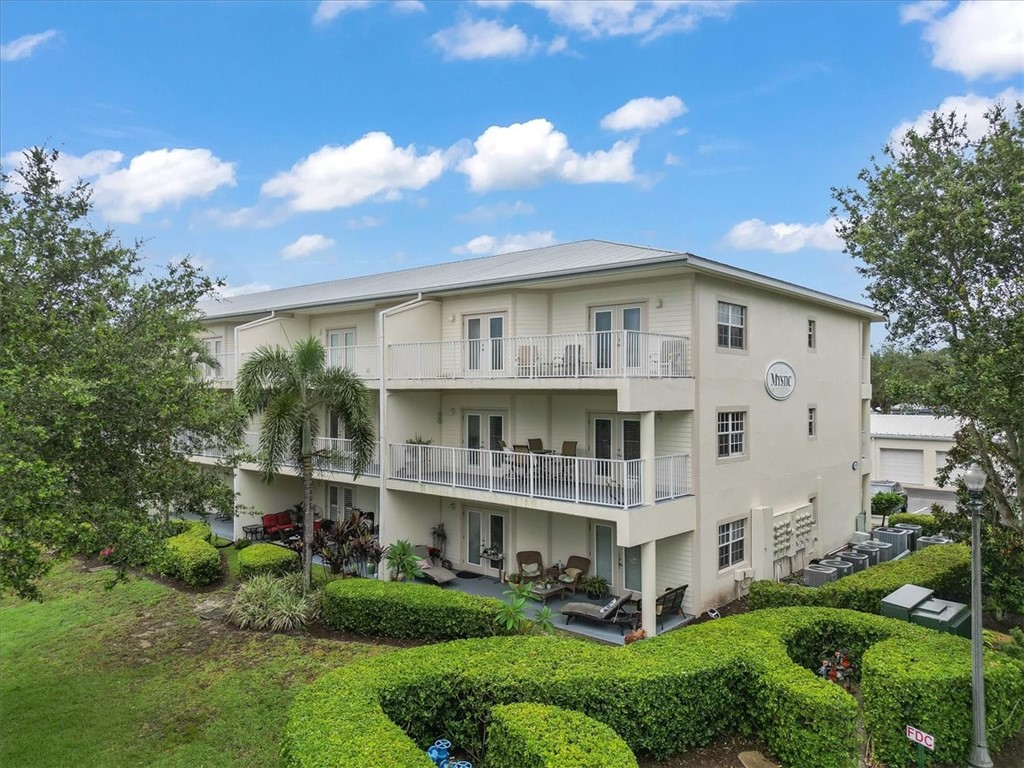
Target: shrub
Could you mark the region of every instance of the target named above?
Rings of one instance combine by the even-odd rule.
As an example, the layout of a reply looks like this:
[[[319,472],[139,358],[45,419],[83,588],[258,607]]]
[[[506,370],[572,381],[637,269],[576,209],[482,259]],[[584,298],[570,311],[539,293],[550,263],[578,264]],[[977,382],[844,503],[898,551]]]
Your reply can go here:
[[[286,548],[264,543],[257,543],[240,551],[238,556],[239,574],[241,579],[245,580],[261,574],[282,575],[299,569],[300,559],[298,553]]]
[[[734,733],[759,735],[781,763],[792,768],[853,768],[857,763],[857,703],[844,689],[814,674],[822,656],[842,646],[861,673],[869,736],[882,763],[906,765],[911,748],[901,731],[907,721],[949,743],[935,759],[957,761],[966,756],[959,733],[970,731],[971,713],[961,694],[970,690],[970,649],[968,641],[903,622],[850,611],[815,608],[760,611],[685,628],[618,650],[568,638],[534,637],[472,639],[396,652],[335,669],[297,694],[283,734],[282,757],[289,768],[335,765],[369,768],[400,766],[430,768],[431,762],[417,744],[430,744],[440,732],[478,759],[484,756],[483,729],[496,705],[530,702],[576,711],[611,728],[635,752],[663,759]],[[996,749],[1024,725],[1024,668],[1001,654],[989,652],[986,659],[990,745]],[[549,709],[531,723],[544,730]],[[531,717],[526,709],[517,716],[521,724]]]
[[[901,560],[879,564],[818,588],[767,581],[755,581],[751,586],[748,603],[751,610],[798,605],[844,608],[877,614],[881,612],[881,599],[906,584],[914,584],[931,589],[944,596],[957,597],[967,593],[969,581],[970,554],[966,547],[958,545],[928,547]]]
[[[165,537],[169,538],[184,534],[188,534],[207,541],[211,538],[212,532],[210,525],[206,521],[200,520],[191,520],[174,518],[167,521],[165,525],[166,529]]]
[[[639,766],[627,744],[608,726],[577,712],[542,704],[522,703],[496,706],[490,711],[491,721],[487,729],[487,764],[493,768],[597,768],[613,765],[619,768],[629,768]]]
[[[320,602],[318,592],[303,593],[301,574],[292,574],[282,577],[277,577],[266,574],[258,574],[241,585],[228,612],[228,618],[241,628],[264,629],[279,631],[301,629],[318,614]]]
[[[881,492],[873,495],[871,499],[871,512],[873,516],[882,516],[884,523],[887,516],[903,507],[904,499],[902,495],[898,493],[886,492]]]
[[[893,526],[899,523],[908,523],[922,526],[921,535],[930,536],[941,534],[942,532],[934,516],[930,514],[923,514],[902,513],[890,515],[888,525]]]
[[[99,533],[95,525],[89,522],[82,522],[75,526],[65,527],[56,538],[58,544],[64,549],[73,554],[81,554],[90,555],[97,554],[102,548]]]
[[[499,632],[494,619],[502,605],[500,600],[471,595],[431,585],[413,583],[383,582],[371,579],[345,579],[329,583],[324,590],[324,622],[334,629],[362,634],[434,641],[490,636]]]
[[[236,550],[241,550],[252,545],[253,542],[245,538],[235,539],[234,546]]]
[[[191,532],[186,532],[166,540],[165,547],[161,560],[159,569],[161,573],[193,587],[207,585],[219,580],[221,573],[221,562],[220,553],[210,544]]]

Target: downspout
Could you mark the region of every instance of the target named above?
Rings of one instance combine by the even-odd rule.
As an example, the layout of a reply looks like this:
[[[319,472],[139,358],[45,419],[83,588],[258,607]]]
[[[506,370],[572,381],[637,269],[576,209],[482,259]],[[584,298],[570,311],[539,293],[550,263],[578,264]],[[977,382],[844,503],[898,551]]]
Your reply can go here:
[[[386,507],[387,492],[385,487],[390,468],[390,455],[386,445],[387,425],[387,373],[386,366],[385,320],[388,316],[410,308],[422,302],[424,293],[418,292],[416,298],[407,301],[395,306],[379,311],[377,329],[379,387],[379,410],[378,443],[380,471],[380,480],[378,500],[378,508],[380,531],[379,539],[387,542],[385,520],[387,520]],[[382,575],[382,569],[378,568],[377,575],[379,579]]]
[[[243,330],[247,330],[270,322],[276,319],[277,315],[277,310],[272,310],[269,316],[263,317],[238,326],[234,330],[234,351],[236,378],[240,368],[239,363],[239,332]]]

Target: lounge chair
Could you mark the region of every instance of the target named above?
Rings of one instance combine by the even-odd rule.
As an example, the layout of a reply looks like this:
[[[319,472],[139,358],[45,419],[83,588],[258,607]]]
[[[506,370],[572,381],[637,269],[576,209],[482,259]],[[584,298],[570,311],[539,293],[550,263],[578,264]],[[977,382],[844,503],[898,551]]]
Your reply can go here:
[[[413,554],[420,559],[419,566],[423,578],[436,584],[442,586],[456,579],[456,575],[450,570],[439,565],[434,564],[426,545],[417,545],[413,547]]]
[[[561,614],[566,617],[566,624],[571,623],[572,618],[589,620],[597,623],[624,626],[625,622],[621,621],[624,617],[619,615],[622,608],[625,604],[633,599],[632,592],[627,590],[624,594],[616,598],[605,605],[601,606],[586,602],[571,602],[562,607]]]
[[[656,618],[659,628],[663,625],[664,619],[667,616],[680,614],[682,611],[682,604],[688,585],[683,585],[679,587],[668,589],[661,595],[656,598],[655,607]]]
[[[567,561],[564,569],[558,580],[564,585],[565,589],[570,591],[575,595],[578,584],[581,577],[587,574],[591,565],[591,561],[587,558],[579,556],[570,556]]]
[[[518,568],[522,581],[533,581],[541,578],[545,576],[542,556],[539,551],[522,551],[516,553],[516,559]]]

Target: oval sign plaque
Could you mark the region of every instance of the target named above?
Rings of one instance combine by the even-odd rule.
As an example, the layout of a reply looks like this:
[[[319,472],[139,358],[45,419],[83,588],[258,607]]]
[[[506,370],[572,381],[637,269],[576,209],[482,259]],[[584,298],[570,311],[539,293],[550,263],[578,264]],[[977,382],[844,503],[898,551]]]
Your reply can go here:
[[[765,375],[765,386],[768,393],[773,399],[781,401],[790,397],[795,389],[796,382],[794,368],[784,361],[776,361],[769,366]]]

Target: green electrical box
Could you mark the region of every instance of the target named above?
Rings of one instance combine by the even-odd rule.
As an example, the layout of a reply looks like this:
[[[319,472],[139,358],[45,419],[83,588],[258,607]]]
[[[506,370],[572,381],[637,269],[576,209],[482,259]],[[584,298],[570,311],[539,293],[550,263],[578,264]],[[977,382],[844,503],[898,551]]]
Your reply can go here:
[[[882,599],[881,612],[883,616],[899,619],[905,621],[911,621],[911,614],[916,608],[932,598],[934,591],[917,585],[907,584]]]
[[[930,599],[920,605],[912,611],[910,618],[912,623],[967,638],[971,635],[970,619],[971,613],[969,608],[966,604],[938,599]]]

